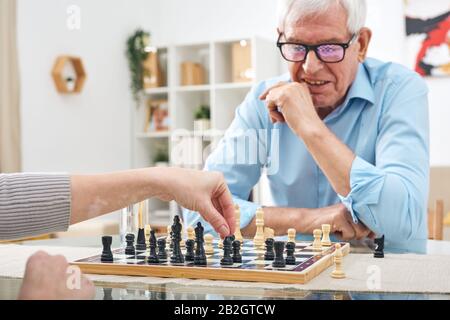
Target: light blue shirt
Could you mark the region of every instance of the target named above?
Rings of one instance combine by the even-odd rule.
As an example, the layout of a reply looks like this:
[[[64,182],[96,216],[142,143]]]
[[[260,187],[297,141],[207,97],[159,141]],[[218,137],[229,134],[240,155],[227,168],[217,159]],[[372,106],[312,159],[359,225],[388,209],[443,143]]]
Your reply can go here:
[[[235,118],[217,147],[207,160],[205,170],[222,172],[227,182],[235,201],[241,207],[241,228],[247,226],[254,216],[259,205],[248,201],[250,191],[266,171],[273,202],[280,207],[317,208],[329,206],[341,202],[347,207],[355,222],[361,221],[379,236],[385,234],[385,249],[394,252],[426,252],[427,230],[426,216],[429,180],[429,133],[427,87],[419,75],[397,64],[383,62],[368,58],[359,68],[355,80],[351,86],[343,103],[324,119],[326,126],[355,153],[356,157],[352,165],[350,176],[351,191],[345,198],[335,192],[324,174],[315,162],[301,139],[285,124],[271,123],[265,103],[257,98],[264,90],[280,81],[290,81],[289,74],[262,82],[253,87],[236,111]],[[191,225],[204,220],[197,214],[184,210],[184,219]],[[299,239],[311,239],[311,235],[298,235]],[[212,232],[211,227],[206,224],[204,232]]]

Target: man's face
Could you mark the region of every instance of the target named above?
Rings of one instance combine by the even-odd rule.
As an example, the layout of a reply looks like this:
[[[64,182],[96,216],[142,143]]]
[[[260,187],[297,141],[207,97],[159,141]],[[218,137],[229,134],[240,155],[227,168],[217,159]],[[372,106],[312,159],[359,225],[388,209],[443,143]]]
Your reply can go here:
[[[340,105],[344,100],[348,90],[355,78],[359,62],[364,59],[370,37],[370,30],[364,29],[357,41],[354,41],[350,47],[346,49],[345,57],[343,61],[336,63],[325,63],[319,60],[313,51],[309,52],[305,62],[288,62],[289,72],[293,81],[304,82],[308,85],[314,104],[316,108],[334,108]],[[280,39],[282,41],[296,42],[309,45],[314,45],[326,43],[348,43],[352,36],[348,31],[347,26],[347,15],[345,9],[339,5],[330,8],[326,13],[304,18],[296,22],[292,22],[286,21],[284,30],[279,30],[285,35]],[[317,82],[319,81],[325,84],[315,84],[310,82]]]

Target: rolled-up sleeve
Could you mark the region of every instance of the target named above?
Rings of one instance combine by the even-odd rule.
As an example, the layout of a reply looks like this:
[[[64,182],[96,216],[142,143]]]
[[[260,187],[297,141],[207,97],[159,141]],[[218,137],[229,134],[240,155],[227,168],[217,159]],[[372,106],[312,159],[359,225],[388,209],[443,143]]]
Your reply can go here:
[[[67,230],[70,221],[71,209],[71,191],[70,176],[66,174],[36,174],[20,173],[18,174],[0,174],[0,239],[5,240],[17,239],[26,237],[39,235],[47,233]]]
[[[261,90],[261,84],[251,90],[242,103],[236,110],[235,117],[227,131],[215,150],[208,158],[205,165],[205,171],[218,171],[222,173],[232,194],[234,202],[239,205],[241,214],[240,221],[241,228],[246,227],[252,220],[259,205],[248,200],[252,189],[260,179],[261,171],[267,160],[267,147],[270,137],[260,135],[267,135],[267,130],[260,130],[267,126],[268,116],[263,106],[259,101],[258,97]],[[205,224],[203,219],[198,213],[183,208],[183,216],[188,225],[193,225],[200,221],[205,227],[205,232],[211,233],[216,235],[209,224]]]
[[[339,196],[343,204],[348,208],[355,222],[361,221],[379,236],[383,234],[394,242],[401,242],[413,239],[427,239],[426,218],[429,181],[429,130],[427,88],[423,80],[418,76],[413,76],[400,83],[392,83],[389,87],[378,123],[378,134],[376,144],[375,163],[371,163],[357,155],[353,162],[350,174],[350,182],[351,192],[346,196]]]

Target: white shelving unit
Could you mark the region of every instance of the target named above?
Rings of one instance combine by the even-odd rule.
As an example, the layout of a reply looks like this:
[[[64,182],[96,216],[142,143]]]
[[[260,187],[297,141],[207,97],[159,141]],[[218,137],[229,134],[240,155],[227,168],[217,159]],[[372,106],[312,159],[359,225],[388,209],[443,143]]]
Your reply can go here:
[[[168,100],[170,124],[170,129],[166,132],[144,132],[147,108],[144,104],[135,109],[132,119],[133,136],[132,147],[132,163],[135,168],[155,165],[153,160],[159,148],[164,147],[169,151],[170,164],[199,169],[202,168],[206,155],[202,158],[203,149],[207,147],[211,150],[218,141],[233,119],[236,107],[241,103],[253,85],[261,81],[279,74],[280,57],[274,41],[267,40],[257,37],[245,39],[235,39],[202,43],[169,45],[157,47],[160,58],[161,69],[165,72],[167,81],[163,87],[144,90],[146,98],[155,100],[164,99]],[[232,82],[232,47],[234,43],[251,46],[251,62],[252,66],[251,79],[247,82]],[[152,224],[168,225],[173,215],[179,213],[178,206],[174,203],[168,204],[152,198],[149,202],[150,220]],[[201,64],[205,72],[205,83],[200,85],[181,86],[181,64],[184,60]],[[211,116],[211,129],[203,132],[193,132],[195,111],[201,105],[209,105]],[[259,196],[258,188],[254,189],[254,197],[257,201]],[[188,158],[192,163],[186,163]]]

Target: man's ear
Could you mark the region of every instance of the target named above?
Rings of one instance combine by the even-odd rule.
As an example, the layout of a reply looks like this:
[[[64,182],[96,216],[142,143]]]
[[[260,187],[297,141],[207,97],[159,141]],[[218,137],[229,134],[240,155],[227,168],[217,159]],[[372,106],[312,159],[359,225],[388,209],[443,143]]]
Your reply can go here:
[[[372,35],[372,31],[368,28],[365,27],[360,30],[359,35],[358,41],[360,45],[358,55],[358,61],[363,62],[366,58],[369,45]]]

